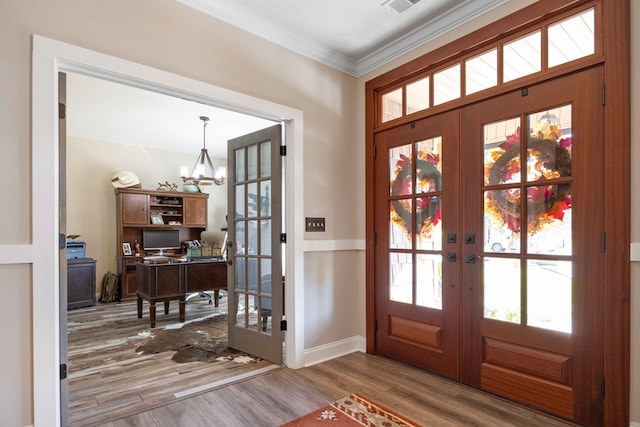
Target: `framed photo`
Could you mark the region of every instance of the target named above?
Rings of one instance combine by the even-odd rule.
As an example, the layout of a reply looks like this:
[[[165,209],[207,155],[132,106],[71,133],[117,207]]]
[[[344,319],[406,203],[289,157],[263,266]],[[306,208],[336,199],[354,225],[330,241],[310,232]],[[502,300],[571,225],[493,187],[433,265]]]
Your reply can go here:
[[[158,214],[151,214],[151,223],[154,224],[164,224],[164,222],[162,216]]]
[[[130,244],[131,243],[123,243],[122,246],[124,256],[131,256],[132,254],[132,250]]]

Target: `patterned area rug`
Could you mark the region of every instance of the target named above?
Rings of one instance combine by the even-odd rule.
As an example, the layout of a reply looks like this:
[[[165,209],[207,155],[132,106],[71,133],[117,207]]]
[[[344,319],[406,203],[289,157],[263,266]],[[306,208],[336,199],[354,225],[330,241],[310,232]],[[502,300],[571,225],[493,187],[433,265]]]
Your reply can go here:
[[[302,417],[285,424],[281,427],[310,426],[325,426],[329,425],[338,427],[359,426],[408,427],[420,427],[420,424],[414,422],[374,402],[356,394],[352,394],[349,396],[341,399],[331,404],[314,411]]]

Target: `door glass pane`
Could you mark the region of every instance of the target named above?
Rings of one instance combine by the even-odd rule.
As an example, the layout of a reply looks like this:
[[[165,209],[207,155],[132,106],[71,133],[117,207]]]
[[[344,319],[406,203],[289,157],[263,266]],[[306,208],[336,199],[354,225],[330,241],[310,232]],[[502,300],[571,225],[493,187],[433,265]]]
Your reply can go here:
[[[256,182],[252,182],[247,185],[247,217],[258,217],[258,205],[259,199],[257,190],[258,186]]]
[[[568,261],[540,260],[527,260],[527,301],[528,325],[561,332],[571,333],[572,329],[572,262]]]
[[[245,197],[244,199],[245,191],[245,184],[239,184],[235,186],[236,209],[235,207],[235,218],[245,218]]]
[[[260,144],[260,178],[267,178],[271,176],[271,141],[267,141]]]
[[[507,82],[537,72],[541,70],[541,31],[533,33],[506,44],[503,47],[503,82]]]
[[[531,254],[542,254],[571,255],[572,228],[571,213],[571,188],[570,184],[529,187],[527,201],[528,223],[527,252]]]
[[[402,87],[395,90],[382,95],[382,113],[381,122],[385,122],[397,118],[402,117],[403,113],[402,94]]]
[[[236,327],[245,328],[248,323],[248,311],[245,309],[248,307],[248,303],[247,293],[238,292],[236,293],[235,304],[236,318],[235,325]]]
[[[572,146],[572,125],[571,121],[572,113],[571,104],[560,107],[535,113],[527,116],[527,122],[530,132],[527,142],[527,181],[546,180],[555,178],[571,176]]]
[[[412,199],[400,199],[398,200],[392,200],[391,203],[389,235],[389,244],[390,248],[401,249],[412,249],[412,244],[410,238],[413,228],[412,213],[413,207],[413,203]]]
[[[483,129],[484,147],[484,171],[485,185],[496,185],[501,184],[516,183],[521,181],[520,172],[520,118],[514,118],[484,125]]]
[[[390,274],[389,287],[389,299],[392,301],[411,304],[413,300],[412,286],[413,280],[413,272],[412,255],[405,253],[390,252],[389,267]]]
[[[433,74],[434,84],[434,105],[438,105],[460,97],[461,85],[461,79],[460,75],[461,67],[459,63],[453,66]]]
[[[442,250],[442,222],[440,217],[441,209],[441,199],[437,196],[431,197],[416,198],[416,224],[418,229],[416,231],[416,249],[427,250]]]
[[[236,182],[242,182],[246,180],[245,171],[245,148],[235,150],[235,178]]]
[[[252,145],[247,148],[247,180],[252,180],[258,178],[258,149],[257,145]]]
[[[484,317],[490,319],[520,324],[521,318],[521,307],[520,303],[521,289],[521,271],[519,259],[513,259],[489,257],[483,258],[484,291]]]
[[[595,50],[594,21],[594,8],[591,9],[553,25],[549,26],[548,31],[548,66],[551,67],[593,54]]]
[[[442,255],[433,255],[417,254],[416,277],[416,305],[437,309],[442,309]]]
[[[258,221],[254,220],[246,221],[247,227],[247,249],[246,253],[251,254],[257,254],[257,249],[258,235],[257,231]]]
[[[271,196],[271,180],[260,181],[260,216],[271,216],[271,203],[272,205]]]
[[[235,248],[236,254],[245,254],[246,239],[245,232],[246,225],[246,221],[239,220],[241,221],[235,221],[236,240],[235,244]]]
[[[485,226],[484,235],[487,236],[488,241],[485,247],[487,251],[495,251],[493,243],[502,239],[509,239],[505,247],[512,249],[517,251],[519,247],[520,231],[521,224],[520,220],[521,210],[521,190],[517,188],[501,190],[489,190],[484,193],[484,206]]]
[[[484,232],[485,240],[484,251],[498,253],[502,252],[513,253],[518,253],[520,250],[520,232],[511,230],[506,223],[485,211],[484,222]],[[488,193],[485,193],[485,206],[488,206],[488,200],[486,200]]]
[[[260,241],[261,239],[260,251],[261,255],[271,255],[271,220],[259,220],[260,226]]]
[[[426,193],[442,191],[442,137],[437,137],[415,143],[417,156],[416,165],[416,183],[415,188],[416,193]]]
[[[407,195],[412,194],[412,148],[412,144],[409,144],[398,147],[389,149],[389,153],[390,189],[390,195],[392,196]]]
[[[492,49],[492,50],[465,61],[465,94],[468,95],[497,85],[497,77],[498,73],[497,62],[497,49]]]
[[[429,77],[427,77],[407,85],[406,87],[407,107],[407,114],[409,114],[429,108]]]

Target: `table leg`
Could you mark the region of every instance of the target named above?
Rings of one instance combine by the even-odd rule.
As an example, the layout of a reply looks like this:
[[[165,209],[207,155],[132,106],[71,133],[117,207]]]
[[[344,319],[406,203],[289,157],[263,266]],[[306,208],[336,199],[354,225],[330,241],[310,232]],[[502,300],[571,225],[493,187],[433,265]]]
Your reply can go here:
[[[179,320],[180,322],[184,322],[185,320],[185,299],[183,298],[182,297],[179,301]]]
[[[150,326],[151,328],[155,328],[156,324],[156,312],[155,301],[150,301],[149,313],[150,319]]]
[[[143,318],[142,317],[142,299],[139,295],[137,298],[137,314],[139,319]]]
[[[167,300],[168,301],[164,301],[164,314],[167,315],[169,314],[169,301]]]
[[[217,307],[219,306],[219,290],[215,289],[217,290],[214,290],[214,306]]]

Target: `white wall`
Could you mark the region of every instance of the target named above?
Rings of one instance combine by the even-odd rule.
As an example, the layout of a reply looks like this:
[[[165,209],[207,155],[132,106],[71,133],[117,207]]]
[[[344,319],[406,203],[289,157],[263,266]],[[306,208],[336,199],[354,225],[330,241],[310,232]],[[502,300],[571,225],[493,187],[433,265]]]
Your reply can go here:
[[[142,189],[156,189],[159,183],[167,182],[178,185],[178,190],[182,191],[182,181],[179,175],[180,165],[192,164],[199,153],[187,154],[145,148],[130,144],[124,144],[119,141],[106,142],[67,137],[67,234],[80,234],[79,240],[87,244],[86,256],[96,260],[96,293],[100,295],[102,278],[106,272],[117,272],[116,257],[121,254],[117,245],[116,214],[115,192],[110,180],[117,171],[125,170],[133,172],[140,178]],[[227,225],[225,220],[227,200],[226,183],[220,186],[207,186],[204,190],[209,194],[208,207],[208,229],[218,231]],[[213,162],[216,167],[226,165],[226,160],[214,158]]]

